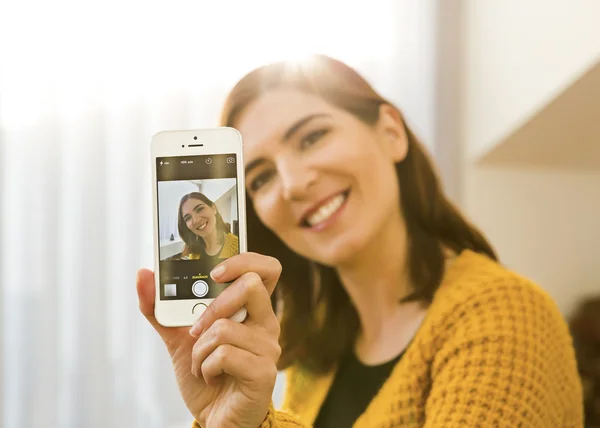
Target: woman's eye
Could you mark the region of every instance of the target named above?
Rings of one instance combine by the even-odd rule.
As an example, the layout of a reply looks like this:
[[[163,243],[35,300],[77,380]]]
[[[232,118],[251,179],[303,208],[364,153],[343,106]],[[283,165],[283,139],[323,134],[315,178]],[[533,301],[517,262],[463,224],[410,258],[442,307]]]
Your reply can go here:
[[[259,174],[250,182],[249,187],[251,191],[255,192],[258,190],[270,180],[274,174],[274,170],[268,170]]]
[[[311,132],[308,134],[301,140],[300,145],[301,149],[304,149],[314,144],[319,141],[322,137],[328,133],[330,131],[327,129],[324,129],[320,130]]]
[[[196,213],[200,213],[203,209],[203,207],[200,207],[196,208]]]

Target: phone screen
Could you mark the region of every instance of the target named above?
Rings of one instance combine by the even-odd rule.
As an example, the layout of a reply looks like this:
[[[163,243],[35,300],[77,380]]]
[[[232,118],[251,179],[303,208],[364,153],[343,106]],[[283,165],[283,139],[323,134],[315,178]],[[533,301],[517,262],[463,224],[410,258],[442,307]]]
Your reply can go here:
[[[227,154],[163,157],[156,158],[159,260],[160,300],[170,300],[215,298],[226,288],[228,284],[216,284],[209,275],[214,267],[225,259],[239,253],[239,211],[238,204],[237,155],[233,154]]]

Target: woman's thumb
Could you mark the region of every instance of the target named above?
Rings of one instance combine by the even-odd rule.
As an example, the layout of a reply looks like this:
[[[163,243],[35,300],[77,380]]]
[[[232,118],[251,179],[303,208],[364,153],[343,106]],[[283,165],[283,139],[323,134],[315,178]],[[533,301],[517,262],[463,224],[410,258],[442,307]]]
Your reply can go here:
[[[139,309],[149,322],[159,334],[171,352],[176,348],[182,345],[181,341],[189,342],[192,339],[187,332],[187,329],[165,327],[158,323],[154,314],[156,288],[155,288],[154,273],[147,269],[140,269],[137,273],[136,285],[139,302]]]
[[[136,285],[140,310],[145,317],[154,317],[155,290],[154,277],[153,272],[147,269],[141,269],[137,271]]]

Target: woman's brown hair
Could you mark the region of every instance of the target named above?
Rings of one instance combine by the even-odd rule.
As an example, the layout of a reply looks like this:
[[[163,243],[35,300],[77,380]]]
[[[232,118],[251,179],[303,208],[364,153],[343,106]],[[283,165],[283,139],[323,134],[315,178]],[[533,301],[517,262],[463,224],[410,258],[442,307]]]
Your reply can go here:
[[[178,211],[178,231],[180,236],[185,243],[185,246],[182,255],[186,256],[190,254],[195,254],[206,255],[206,245],[204,239],[200,238],[188,228],[182,213],[182,207],[185,202],[190,199],[200,200],[201,201],[210,207],[216,208],[216,229],[218,234],[217,241],[219,244],[223,244],[225,235],[230,232],[229,225],[225,223],[216,206],[207,196],[199,192],[193,192],[183,196],[180,201]]]
[[[279,362],[280,370],[297,363],[315,372],[327,372],[352,345],[359,329],[358,316],[334,269],[317,264],[294,253],[271,231],[261,223],[253,207],[251,199],[247,198],[248,240],[249,250],[275,257],[282,263],[283,271],[273,299],[275,304],[281,303],[281,339],[282,355]],[[442,280],[445,268],[445,248],[457,253],[467,249],[482,253],[496,260],[494,251],[483,235],[465,219],[445,195],[431,160],[411,130],[404,124],[408,139],[408,154],[396,167],[400,189],[400,204],[408,230],[408,253],[406,261],[414,291],[401,301],[419,301],[429,304]],[[340,61],[321,55],[317,55],[302,63],[278,62],[254,70],[241,79],[230,93],[225,103],[221,119],[221,125],[234,127],[245,108],[262,94],[272,89],[289,88],[317,95],[332,104],[351,113],[366,124],[374,125],[378,122],[380,109],[383,104],[393,105],[383,98],[355,71]]]

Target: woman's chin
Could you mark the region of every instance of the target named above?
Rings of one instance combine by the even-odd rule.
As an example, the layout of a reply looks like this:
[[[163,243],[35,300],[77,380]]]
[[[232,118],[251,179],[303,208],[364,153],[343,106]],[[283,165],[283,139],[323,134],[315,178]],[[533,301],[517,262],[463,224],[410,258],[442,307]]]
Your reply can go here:
[[[216,234],[216,228],[213,227],[209,225],[209,226],[205,227],[207,228],[203,231],[205,237],[211,236],[215,234]]]
[[[318,254],[315,254],[311,257],[307,257],[315,260],[324,265],[332,267],[344,266],[354,262],[363,245],[355,240],[333,243],[326,246],[321,246],[318,250]]]

